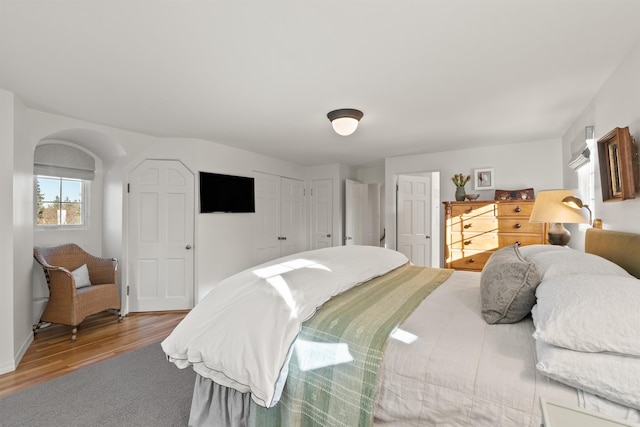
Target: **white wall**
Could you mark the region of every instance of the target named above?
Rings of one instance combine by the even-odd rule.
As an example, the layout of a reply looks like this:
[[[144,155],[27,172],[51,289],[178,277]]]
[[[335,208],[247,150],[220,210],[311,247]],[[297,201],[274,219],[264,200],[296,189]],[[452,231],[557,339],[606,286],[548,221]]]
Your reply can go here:
[[[194,250],[196,251],[196,268],[195,275],[197,302],[209,292],[213,286],[223,279],[255,264],[254,235],[254,214],[204,214],[196,213]],[[305,179],[304,168],[277,159],[215,143],[196,139],[157,139],[154,143],[130,160],[126,168],[123,179],[141,162],[146,158],[179,160],[194,173],[197,182],[198,172],[202,171],[245,176],[252,176],[255,171],[301,180]],[[195,209],[198,213],[198,197],[195,196]]]
[[[26,107],[18,98],[14,98],[14,121],[15,125],[13,163],[13,256],[14,316],[14,360],[20,360],[33,339],[31,317],[31,310],[24,308],[30,306],[32,298],[31,274],[33,262],[33,219],[34,215],[33,156],[35,145],[29,140],[28,113]]]
[[[14,344],[15,331],[14,306],[18,304],[14,301],[13,266],[13,182],[14,136],[14,98],[13,94],[0,89],[0,192],[3,196],[4,202],[0,204],[0,251],[0,270],[2,274],[0,281],[0,329],[0,374],[10,371],[15,369]]]
[[[31,294],[31,269],[33,253],[31,244],[33,237],[31,218],[33,214],[33,187],[32,183],[33,147],[28,142],[25,106],[12,94],[0,89],[0,192],[3,196],[4,202],[0,208],[0,269],[2,276],[0,283],[0,350],[0,374],[14,369],[32,340],[30,316]]]
[[[395,177],[399,174],[413,174],[425,172],[440,172],[440,200],[445,201],[454,200],[455,187],[449,178],[458,173],[472,174],[474,168],[494,167],[494,179],[496,189],[511,190],[533,187],[537,191],[547,189],[562,188],[562,144],[560,140],[547,140],[524,143],[503,145],[490,147],[387,158],[385,165],[385,185],[387,189],[385,199],[385,219],[387,247],[396,248],[396,204]],[[467,193],[475,192],[480,194],[480,200],[494,200],[494,190],[474,191],[473,179],[466,185]],[[442,209],[439,205],[440,223],[442,228]]]
[[[594,126],[596,140],[616,127],[624,127],[629,126],[631,134],[636,139],[636,146],[640,139],[640,77],[640,46],[637,46],[616,70],[599,90],[594,98],[562,138],[564,158],[563,162],[565,181],[566,185],[575,187],[577,180],[573,171],[567,165],[571,154],[576,152],[583,139],[585,126]],[[593,151],[592,158],[595,162],[595,196],[594,217],[602,219],[604,229],[640,233],[640,223],[636,219],[640,217],[640,194],[636,194],[636,199],[603,203],[598,164],[597,150]],[[584,248],[584,231],[579,231],[575,228],[570,230],[572,234],[571,246],[578,248]]]
[[[374,166],[362,167],[357,169],[357,173],[356,180],[363,183],[378,183],[383,184],[385,180],[385,166],[383,161],[381,164]]]

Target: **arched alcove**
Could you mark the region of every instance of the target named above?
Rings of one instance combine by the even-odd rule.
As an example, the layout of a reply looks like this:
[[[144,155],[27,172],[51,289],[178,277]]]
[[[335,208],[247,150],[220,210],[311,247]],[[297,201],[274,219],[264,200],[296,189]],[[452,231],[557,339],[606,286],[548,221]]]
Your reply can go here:
[[[122,179],[119,170],[120,164],[126,157],[126,151],[112,136],[95,130],[75,128],[54,132],[40,139],[34,151],[34,164],[38,147],[48,146],[46,150],[40,150],[40,163],[42,163],[42,152],[53,157],[56,152],[55,147],[69,148],[68,152],[73,154],[73,150],[80,150],[95,159],[95,174],[92,180],[86,180],[86,223],[81,226],[37,226],[34,219],[34,245],[51,246],[71,242],[78,244],[88,252],[99,256],[120,257],[123,225],[122,214],[122,200],[123,196]],[[41,268],[34,262],[33,275],[33,321],[37,322],[48,297],[48,289]]]
[[[96,156],[102,161],[105,169],[108,170],[115,165],[118,161],[126,156],[126,151],[114,138],[104,133],[88,129],[68,129],[62,131],[56,132],[41,139],[41,142],[51,140],[67,141],[80,147],[83,147]]]

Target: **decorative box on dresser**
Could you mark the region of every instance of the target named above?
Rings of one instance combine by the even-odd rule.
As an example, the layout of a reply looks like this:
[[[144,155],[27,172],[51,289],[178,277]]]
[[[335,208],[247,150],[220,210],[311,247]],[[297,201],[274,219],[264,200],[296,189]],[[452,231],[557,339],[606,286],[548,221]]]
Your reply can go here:
[[[481,271],[491,254],[500,248],[517,243],[521,245],[545,244],[545,236],[544,225],[540,223],[530,223],[529,219],[533,206],[534,200],[480,201],[443,202],[445,210],[445,267],[460,270]]]

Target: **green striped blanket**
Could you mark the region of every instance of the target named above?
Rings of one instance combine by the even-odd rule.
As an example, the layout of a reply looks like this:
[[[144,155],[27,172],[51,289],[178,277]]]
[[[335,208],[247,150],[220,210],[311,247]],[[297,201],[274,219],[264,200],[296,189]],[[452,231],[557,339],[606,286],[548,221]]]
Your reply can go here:
[[[351,427],[372,425],[374,403],[378,371],[381,364],[388,337],[430,293],[450,276],[452,270],[418,267],[407,264],[333,298],[322,306],[313,317],[304,323],[293,352],[286,384],[281,399],[275,407],[267,409],[252,402],[250,420],[251,427],[340,426]]]

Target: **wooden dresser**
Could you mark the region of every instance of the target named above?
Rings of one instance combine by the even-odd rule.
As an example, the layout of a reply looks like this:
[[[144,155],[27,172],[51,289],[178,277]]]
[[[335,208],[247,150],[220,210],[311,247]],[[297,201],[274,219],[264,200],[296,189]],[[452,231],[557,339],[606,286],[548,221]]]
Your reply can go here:
[[[538,223],[530,223],[529,219],[533,206],[534,200],[506,201],[496,201],[487,201],[443,202],[445,210],[445,268],[451,268],[460,270],[481,271],[486,262],[493,252],[500,248],[518,243],[522,245],[541,244],[545,243],[545,235],[544,224]]]

